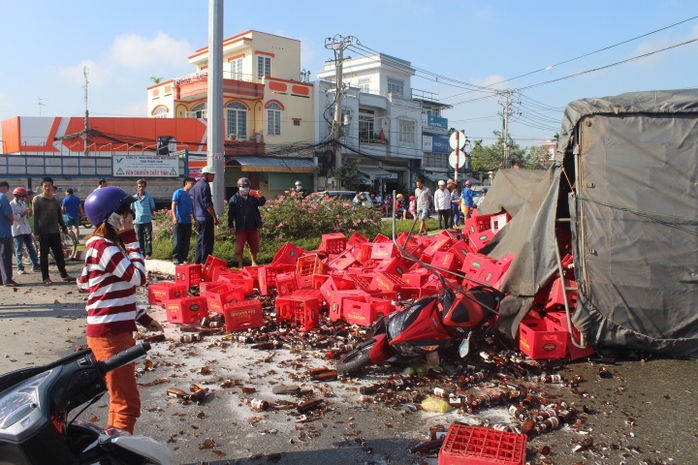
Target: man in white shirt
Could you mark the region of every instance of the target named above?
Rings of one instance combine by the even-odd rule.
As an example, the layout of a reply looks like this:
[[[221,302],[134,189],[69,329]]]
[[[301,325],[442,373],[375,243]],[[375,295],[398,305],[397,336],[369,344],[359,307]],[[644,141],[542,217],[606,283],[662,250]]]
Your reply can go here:
[[[443,180],[438,180],[438,188],[434,194],[434,207],[436,212],[437,212],[439,228],[443,230],[451,228],[451,195],[450,191],[446,190],[446,182]]]

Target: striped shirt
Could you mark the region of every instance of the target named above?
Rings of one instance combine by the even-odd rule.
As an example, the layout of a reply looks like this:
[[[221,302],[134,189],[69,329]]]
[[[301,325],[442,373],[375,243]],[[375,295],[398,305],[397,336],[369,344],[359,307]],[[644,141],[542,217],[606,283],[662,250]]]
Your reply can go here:
[[[126,246],[127,256],[114,242],[102,237],[94,236],[87,241],[85,264],[83,271],[77,282],[80,291],[89,293],[87,305],[87,337],[102,337],[118,333],[136,331],[136,321],[147,327],[152,320],[143,309],[138,309],[136,303],[136,287],[144,285],[146,281],[146,274],[144,261],[134,229],[121,234],[121,238]]]

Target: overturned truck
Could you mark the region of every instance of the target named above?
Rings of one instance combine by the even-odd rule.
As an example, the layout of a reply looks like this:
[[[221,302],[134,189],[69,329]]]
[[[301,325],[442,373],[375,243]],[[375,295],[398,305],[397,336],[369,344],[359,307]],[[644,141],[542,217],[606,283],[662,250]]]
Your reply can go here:
[[[500,330],[515,340],[520,321],[534,305],[535,297],[561,270],[561,257],[568,249],[573,257],[578,300],[571,320],[587,344],[598,349],[613,348],[650,352],[661,356],[698,358],[698,89],[628,93],[613,97],[578,100],[568,104],[565,110],[554,165],[549,171],[504,170],[498,174],[488,196],[480,208],[482,213],[496,213],[504,208],[513,218],[481,252],[497,258],[509,252],[516,255],[502,289],[510,295],[501,303]]]

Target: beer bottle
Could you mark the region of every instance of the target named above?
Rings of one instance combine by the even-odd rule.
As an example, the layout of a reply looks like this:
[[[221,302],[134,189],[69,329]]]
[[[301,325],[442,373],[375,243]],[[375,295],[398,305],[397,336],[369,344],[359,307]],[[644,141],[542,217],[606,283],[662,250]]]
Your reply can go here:
[[[310,400],[302,403],[297,406],[297,411],[300,413],[304,413],[317,408],[322,404],[323,400],[321,399],[317,399],[315,400]]]
[[[178,398],[180,399],[187,400],[189,399],[189,395],[184,391],[180,389],[170,387],[170,388],[167,389],[167,395],[170,397]]]
[[[423,442],[409,449],[408,450],[408,454],[421,453],[431,453],[436,451],[440,449],[445,439],[445,435],[440,438],[433,440]]]
[[[541,423],[535,427],[535,431],[539,433],[546,431],[550,431],[559,427],[560,423],[559,419],[556,416],[546,419]]]
[[[359,390],[360,394],[364,395],[368,395],[373,394],[377,392],[383,387],[379,384],[372,384],[374,385],[366,386],[362,386]]]
[[[540,376],[540,382],[545,383],[561,383],[563,380],[562,376],[557,374],[553,375],[544,374]]]
[[[267,401],[258,399],[250,398],[242,398],[241,400],[248,405],[254,410],[261,411],[267,410],[269,408],[269,404]]]

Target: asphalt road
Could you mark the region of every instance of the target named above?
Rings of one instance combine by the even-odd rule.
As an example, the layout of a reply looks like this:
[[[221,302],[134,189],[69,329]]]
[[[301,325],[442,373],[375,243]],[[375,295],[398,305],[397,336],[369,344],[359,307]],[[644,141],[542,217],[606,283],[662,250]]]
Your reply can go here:
[[[358,388],[398,371],[371,370],[358,379],[320,383],[303,379],[309,367],[333,366],[320,352],[292,350],[258,351],[221,336],[208,337],[202,343],[180,344],[178,326],[165,323],[167,341],[155,344],[148,357],[155,367],[139,378],[144,409],[135,433],[149,435],[171,447],[177,464],[195,464],[199,462],[251,464],[436,464],[436,457],[407,453],[408,448],[427,439],[429,426],[460,421],[470,423],[512,421],[504,409],[490,409],[474,416],[457,413],[442,414],[411,410],[408,404],[367,404],[359,402]],[[569,378],[578,374],[586,380],[575,391],[555,384],[547,386],[549,397],[565,401],[584,414],[579,429],[567,427],[530,438],[528,445],[531,464],[552,463],[560,465],[599,464],[697,464],[698,458],[698,372],[695,361],[653,360],[621,361],[609,366],[585,361],[566,365],[562,373]],[[6,372],[31,364],[44,364],[70,352],[84,341],[84,298],[71,283],[58,283],[48,287],[40,283],[40,273],[15,276],[22,288],[0,288],[0,331],[2,338],[0,372]],[[301,423],[292,410],[255,412],[240,399],[250,395],[270,401],[298,401],[293,397],[272,394],[272,385],[294,381],[317,397],[324,399],[325,414]],[[212,391],[203,404],[186,404],[165,394],[168,386],[188,390],[193,383]],[[102,425],[106,419],[106,397],[85,412],[79,419]],[[69,272],[77,276],[82,266],[80,262],[69,262]],[[157,307],[150,308],[155,317],[163,322],[165,312]],[[610,371],[612,378],[598,376],[601,365]],[[220,387],[225,379],[240,383],[228,388]],[[545,445],[551,450],[545,457],[538,450]],[[243,388],[256,391],[245,395]]]

